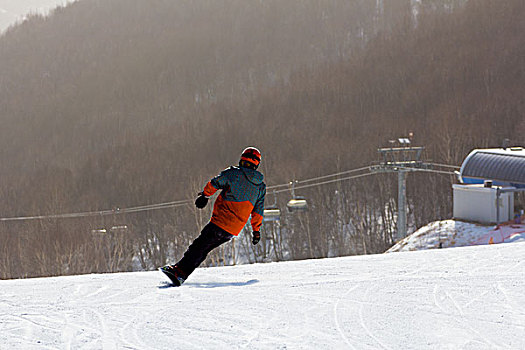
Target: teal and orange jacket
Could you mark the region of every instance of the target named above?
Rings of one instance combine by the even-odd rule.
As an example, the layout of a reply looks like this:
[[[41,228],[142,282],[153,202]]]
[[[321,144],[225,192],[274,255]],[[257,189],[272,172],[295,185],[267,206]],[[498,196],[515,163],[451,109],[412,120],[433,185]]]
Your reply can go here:
[[[251,223],[253,231],[259,231],[262,224],[266,191],[266,186],[264,182],[264,176],[256,170],[243,167],[233,166],[222,172],[207,183],[202,193],[208,197],[213,195],[218,190],[222,190],[214,205],[211,222],[233,235],[238,235],[247,222],[251,214]]]

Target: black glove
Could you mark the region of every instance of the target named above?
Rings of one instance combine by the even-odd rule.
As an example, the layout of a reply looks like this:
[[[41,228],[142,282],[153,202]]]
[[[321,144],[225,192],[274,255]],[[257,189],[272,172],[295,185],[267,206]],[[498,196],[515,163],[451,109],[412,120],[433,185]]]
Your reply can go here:
[[[257,245],[259,243],[260,239],[260,232],[258,231],[253,231],[252,236],[253,234],[252,243],[253,245]]]
[[[197,195],[199,195],[195,201],[195,205],[198,209],[202,209],[207,206],[208,201],[208,197],[205,196],[203,192],[201,192]]]

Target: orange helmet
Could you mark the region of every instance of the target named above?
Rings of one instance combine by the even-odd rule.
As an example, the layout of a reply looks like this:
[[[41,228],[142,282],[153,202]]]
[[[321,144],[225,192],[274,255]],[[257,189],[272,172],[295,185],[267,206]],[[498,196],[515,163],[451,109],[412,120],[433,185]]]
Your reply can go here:
[[[255,166],[257,168],[261,160],[261,154],[259,150],[257,148],[253,147],[249,147],[245,149],[244,150],[241,155],[241,161],[245,161],[249,162]]]

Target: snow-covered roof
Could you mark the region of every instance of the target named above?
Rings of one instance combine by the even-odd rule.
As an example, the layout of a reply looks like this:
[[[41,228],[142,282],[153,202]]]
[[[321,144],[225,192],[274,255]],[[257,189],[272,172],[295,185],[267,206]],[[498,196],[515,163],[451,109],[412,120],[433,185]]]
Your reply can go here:
[[[468,178],[499,181],[511,184],[525,184],[525,149],[521,147],[512,147],[504,149],[477,149],[472,151],[465,159],[460,170],[460,174],[463,179]]]

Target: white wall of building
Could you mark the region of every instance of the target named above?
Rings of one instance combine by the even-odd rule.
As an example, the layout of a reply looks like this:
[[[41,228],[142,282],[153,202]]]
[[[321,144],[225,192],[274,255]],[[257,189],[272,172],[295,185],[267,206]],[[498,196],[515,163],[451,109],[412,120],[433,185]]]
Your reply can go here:
[[[492,186],[494,187],[485,187],[482,185],[471,185],[453,184],[453,215],[455,219],[458,219],[483,223],[488,223],[492,224],[497,222],[497,189],[502,187]],[[499,206],[499,223],[511,220],[514,214],[514,192],[500,193]]]

